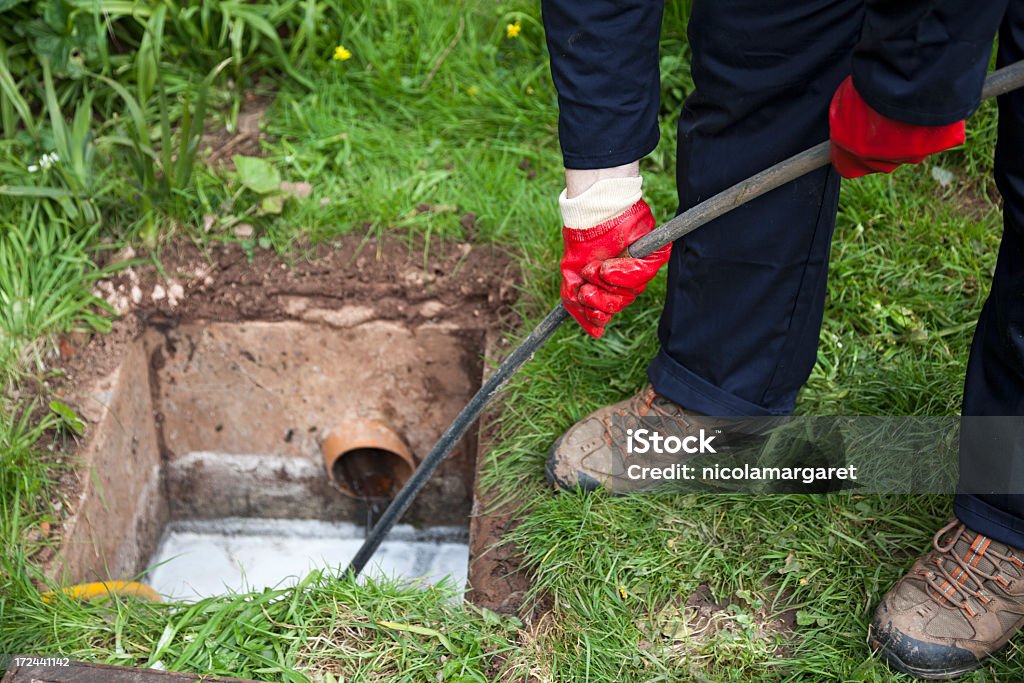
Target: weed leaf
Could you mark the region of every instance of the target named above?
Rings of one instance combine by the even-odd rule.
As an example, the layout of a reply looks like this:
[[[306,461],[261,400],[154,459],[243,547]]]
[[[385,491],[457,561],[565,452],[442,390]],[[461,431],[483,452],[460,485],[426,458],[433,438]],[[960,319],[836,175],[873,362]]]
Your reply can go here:
[[[280,174],[269,162],[262,158],[237,155],[233,158],[238,174],[238,178],[245,187],[259,194],[269,194],[278,190],[281,182]]]

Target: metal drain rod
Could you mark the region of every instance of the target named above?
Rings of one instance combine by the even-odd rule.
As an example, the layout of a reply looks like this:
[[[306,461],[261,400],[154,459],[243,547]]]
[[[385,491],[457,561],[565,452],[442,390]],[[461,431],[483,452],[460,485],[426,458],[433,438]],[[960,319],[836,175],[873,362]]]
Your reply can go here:
[[[480,415],[483,409],[500,390],[570,316],[560,303],[536,327],[485,382],[445,431],[377,522],[352,560],[346,572],[356,578],[372,557],[385,537],[410,506],[415,497],[456,444]],[[629,255],[638,258],[646,256],[716,218],[750,201],[830,163],[830,142],[825,141],[791,157],[733,186],[680,214],[633,243],[628,249]],[[1024,60],[993,72],[986,78],[981,97],[987,99],[1024,87]]]

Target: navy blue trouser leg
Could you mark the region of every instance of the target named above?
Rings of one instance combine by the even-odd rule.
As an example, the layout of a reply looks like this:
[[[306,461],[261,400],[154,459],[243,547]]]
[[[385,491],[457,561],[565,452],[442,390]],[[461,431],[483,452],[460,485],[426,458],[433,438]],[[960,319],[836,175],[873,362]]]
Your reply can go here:
[[[655,391],[690,409],[718,416],[787,414],[793,411],[796,395],[813,367],[824,305],[829,250],[838,202],[839,176],[830,166],[793,182],[723,216],[676,242],[669,265],[667,298],[659,328],[661,349],[648,371]],[[788,0],[695,0],[689,24],[695,90],[686,100],[679,123],[678,183],[680,212],[769,166],[828,138],[828,107],[833,93],[850,69],[850,55],[861,31],[863,0],[818,0],[795,3]]]
[[[963,416],[1024,416],[1024,92],[1019,90],[999,98],[999,134],[995,158],[995,179],[1003,199],[1004,229],[991,290],[978,322],[972,346],[965,385]],[[1024,435],[1016,420],[974,424],[968,419],[963,422],[961,434],[961,492],[955,499],[955,512],[960,519],[972,529],[1019,548],[1024,548],[1024,495],[991,494],[971,495],[983,490],[1024,491]],[[1000,31],[998,63],[1005,65],[1024,59],[1024,2],[1011,2]],[[986,486],[986,481],[995,482],[994,486]]]
[[[669,266],[668,294],[659,329],[661,349],[648,370],[655,391],[693,410],[721,416],[788,414],[813,366],[824,305],[829,250],[840,180],[830,167],[795,181],[697,230],[676,244]],[[678,184],[681,211],[828,136],[827,109],[833,91],[849,71],[851,52],[861,28],[862,0],[823,0],[795,3],[778,0],[695,0],[689,27],[696,90],[687,100],[679,123]],[[994,173],[1004,201],[1005,228],[991,294],[978,321],[965,387],[964,415],[1024,415],[1024,93],[1018,91],[1000,98],[1000,124]],[[1024,547],[1024,495],[961,495],[955,499],[956,514],[971,528],[1017,547]],[[983,490],[974,473],[995,478],[1003,490],[1024,491],[1024,436],[1010,427],[1000,448],[961,451],[962,492]],[[1024,3],[1012,1],[1001,31],[999,61],[1003,65],[1024,59]]]

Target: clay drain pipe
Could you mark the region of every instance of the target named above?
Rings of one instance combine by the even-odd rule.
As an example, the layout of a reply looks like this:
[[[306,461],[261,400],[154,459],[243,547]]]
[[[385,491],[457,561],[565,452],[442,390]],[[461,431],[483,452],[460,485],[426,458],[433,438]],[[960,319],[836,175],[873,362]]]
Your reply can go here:
[[[405,441],[393,430],[379,421],[370,419],[354,419],[331,430],[321,444],[321,449],[327,474],[330,482],[346,495],[369,502],[388,502],[408,481],[415,467],[415,462]]]

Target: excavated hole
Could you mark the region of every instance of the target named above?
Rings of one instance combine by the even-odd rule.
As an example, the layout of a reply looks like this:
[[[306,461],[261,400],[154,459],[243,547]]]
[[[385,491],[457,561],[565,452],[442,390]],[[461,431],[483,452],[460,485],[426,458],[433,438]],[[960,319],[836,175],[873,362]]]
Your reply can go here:
[[[64,575],[80,579],[125,578],[158,564],[141,579],[165,595],[185,599],[293,582],[316,566],[343,569],[361,544],[367,527],[386,504],[386,496],[348,496],[332,483],[319,446],[331,432],[342,433],[352,421],[375,421],[399,435],[417,463],[481,382],[484,331],[439,324],[372,320],[344,329],[298,321],[186,324],[161,331],[149,329],[126,355],[107,397],[110,413],[93,439],[95,479],[104,503],[83,512],[90,539],[81,533],[67,539],[62,554]],[[375,557],[366,573],[434,581],[448,574],[460,586],[466,579],[477,440],[475,428],[432,478]],[[362,447],[334,462],[336,480],[350,481],[353,467],[407,478],[412,470],[395,453]]]
[[[296,525],[282,535],[314,542],[321,530],[333,541],[349,531],[326,530],[325,524],[349,524],[358,537],[370,506],[343,494],[331,484],[319,443],[325,432],[355,419],[381,422],[399,434],[415,456],[422,457],[479,384],[484,346],[489,357],[502,354],[501,330],[514,323],[513,309],[520,273],[506,246],[369,237],[356,231],[315,247],[305,245],[300,259],[282,260],[276,252],[216,242],[202,249],[186,241],[173,241],[160,249],[160,266],[132,264],[97,284],[96,292],[122,313],[109,334],[62,336],[53,366],[60,378],[52,387],[57,397],[86,421],[86,436],[72,450],[55,455],[57,486],[51,496],[52,515],[47,528],[36,529],[29,557],[50,579],[65,584],[133,578],[150,564],[165,529],[206,534],[210,520],[226,520],[219,531],[250,532],[272,546],[280,518]],[[514,504],[489,487],[474,488],[475,468],[491,461],[476,456],[478,442],[491,440],[499,402],[485,410],[479,438],[475,428],[430,482],[404,520],[422,540],[436,540],[435,528],[455,527],[463,542],[470,521],[469,601],[505,613],[516,614],[529,586],[518,549],[502,540],[517,521]],[[123,249],[101,265],[155,255]],[[249,568],[249,584],[272,580]],[[408,577],[420,570],[407,566],[395,570]]]

